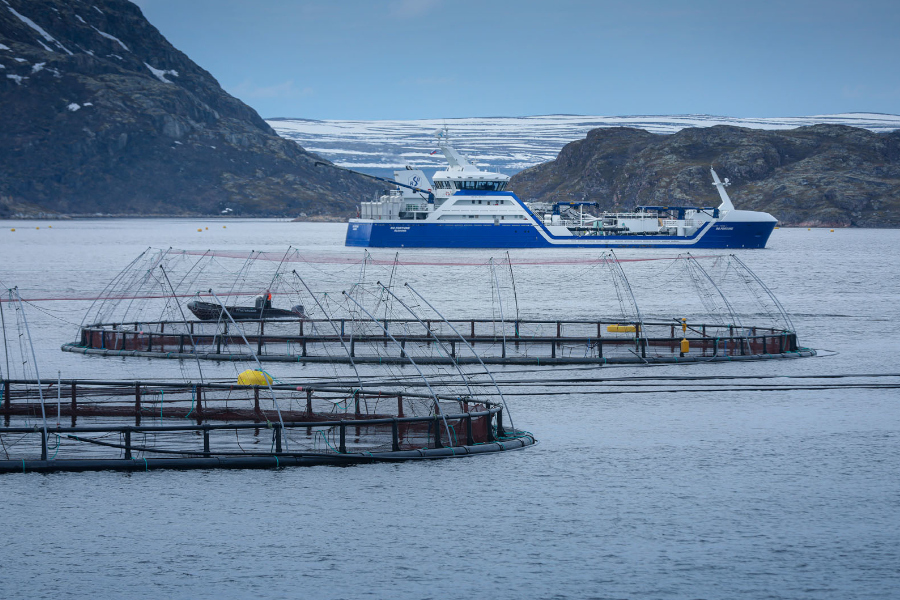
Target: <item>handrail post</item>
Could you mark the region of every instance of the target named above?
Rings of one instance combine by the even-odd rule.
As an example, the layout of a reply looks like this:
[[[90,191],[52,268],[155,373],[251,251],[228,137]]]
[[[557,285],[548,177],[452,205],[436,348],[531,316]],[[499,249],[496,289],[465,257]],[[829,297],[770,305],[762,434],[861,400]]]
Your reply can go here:
[[[472,424],[472,416],[470,412],[466,416],[466,442],[468,446],[474,445],[475,441],[474,440]]]
[[[403,416],[404,418],[403,403],[403,396],[402,394],[398,394],[397,398],[398,404],[398,416],[402,418]]]
[[[503,427],[502,414],[503,416],[503,409],[501,408],[497,414],[497,434],[500,438],[505,436],[505,431]]]
[[[489,413],[487,416],[487,441],[492,442],[496,441],[493,431],[492,423],[493,419],[493,415]]]
[[[313,413],[312,402],[313,389],[307,387],[306,392],[306,408],[307,418],[311,418]]]
[[[346,428],[344,420],[341,420],[339,427],[339,453],[346,454]]]
[[[210,447],[209,426],[205,424],[203,432],[203,445],[204,455],[209,457],[210,453]]]
[[[398,419],[393,417],[391,428],[392,426],[392,451],[400,451],[399,440],[399,432]]]
[[[273,430],[273,434],[275,437],[275,453],[282,453],[281,432],[281,423],[274,423]]]
[[[10,397],[11,385],[9,380],[5,380],[3,385],[4,389],[3,395],[4,401],[4,410],[8,412],[11,408],[11,399]],[[73,396],[73,403],[74,401],[74,394]]]
[[[355,414],[355,418],[358,419],[360,418],[360,392],[358,388],[354,394]]]
[[[131,432],[130,428],[124,431],[125,449],[125,460],[132,460],[131,437]]]

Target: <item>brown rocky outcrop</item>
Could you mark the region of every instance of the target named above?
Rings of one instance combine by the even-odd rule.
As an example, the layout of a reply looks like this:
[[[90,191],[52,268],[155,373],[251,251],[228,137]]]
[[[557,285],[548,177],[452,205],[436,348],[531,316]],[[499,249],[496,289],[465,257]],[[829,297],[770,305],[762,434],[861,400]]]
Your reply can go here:
[[[881,133],[839,125],[817,125],[789,130],[760,130],[723,126],[684,129],[674,134],[661,135],[630,128],[603,128],[590,131],[585,139],[567,144],[553,161],[532,167],[512,177],[510,186],[522,199],[531,201],[584,200],[600,202],[605,209],[626,209],[638,205],[695,204],[714,206],[720,203],[708,170],[712,164],[721,178],[731,179],[730,195],[737,208],[770,212],[784,225],[821,226],[900,227],[900,131]]]

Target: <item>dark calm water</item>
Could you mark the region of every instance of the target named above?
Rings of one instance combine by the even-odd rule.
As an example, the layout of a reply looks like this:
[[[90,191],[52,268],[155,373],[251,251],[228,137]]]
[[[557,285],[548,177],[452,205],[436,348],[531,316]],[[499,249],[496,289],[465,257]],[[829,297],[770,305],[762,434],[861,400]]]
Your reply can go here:
[[[0,598],[244,598],[249,597],[398,598],[896,598],[900,593],[900,399],[897,390],[842,389],[781,392],[711,392],[603,395],[515,396],[509,399],[516,425],[534,432],[541,444],[522,452],[429,463],[273,471],[34,474],[0,476]],[[805,360],[601,370],[609,375],[778,375],[900,372],[900,277],[895,266],[900,231],[775,230],[768,249],[740,254],[791,310],[803,343],[821,350],[822,357]],[[252,221],[219,222],[106,220],[47,223],[0,222],[0,280],[28,297],[94,294],[123,266],[146,247],[282,250],[289,244],[312,251],[361,255],[341,247],[344,226]],[[28,308],[43,376],[147,378],[148,373],[180,374],[176,366],[144,360],[101,359],[61,353],[57,347],[72,337],[88,303],[52,302]],[[582,317],[605,313],[583,265],[517,267],[520,298],[524,314]],[[449,310],[469,315],[473,296],[465,267],[424,267],[407,275]],[[646,280],[641,285],[647,306],[680,306],[680,295]],[[561,257],[561,250],[512,252],[513,257]],[[285,366],[279,376],[310,374],[316,367]],[[447,251],[407,251],[403,257],[437,257]],[[470,262],[491,256],[489,251],[458,252]],[[330,286],[341,275],[332,267]]]

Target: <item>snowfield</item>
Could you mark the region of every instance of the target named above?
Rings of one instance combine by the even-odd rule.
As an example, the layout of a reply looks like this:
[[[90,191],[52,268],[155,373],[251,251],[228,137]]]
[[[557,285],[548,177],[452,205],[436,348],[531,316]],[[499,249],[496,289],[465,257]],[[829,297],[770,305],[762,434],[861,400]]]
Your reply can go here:
[[[589,130],[600,127],[635,127],[661,134],[670,134],[687,127],[704,127],[724,125],[761,129],[788,129],[822,123],[849,125],[880,132],[900,129],[900,115],[865,113],[846,113],[785,118],[737,118],[703,115],[637,116],[608,117],[598,116],[555,115],[515,117],[364,121],[338,120],[272,119],[267,121],[279,135],[298,142],[301,146],[339,165],[383,176],[392,176],[392,169],[402,169],[408,164],[427,169],[439,169],[445,165],[442,154],[430,155],[437,145],[432,132],[446,125],[454,145],[476,163],[511,174],[540,163],[555,159],[560,149],[569,142],[584,138]]]

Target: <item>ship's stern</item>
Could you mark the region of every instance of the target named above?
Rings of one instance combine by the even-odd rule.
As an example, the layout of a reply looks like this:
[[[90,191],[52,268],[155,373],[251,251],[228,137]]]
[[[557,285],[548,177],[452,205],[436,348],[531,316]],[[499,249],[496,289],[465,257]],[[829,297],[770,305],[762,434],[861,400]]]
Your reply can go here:
[[[345,242],[345,246],[367,247],[371,245],[371,241],[373,222],[367,219],[350,219],[348,223]]]

